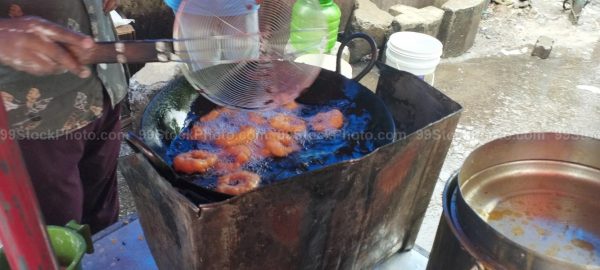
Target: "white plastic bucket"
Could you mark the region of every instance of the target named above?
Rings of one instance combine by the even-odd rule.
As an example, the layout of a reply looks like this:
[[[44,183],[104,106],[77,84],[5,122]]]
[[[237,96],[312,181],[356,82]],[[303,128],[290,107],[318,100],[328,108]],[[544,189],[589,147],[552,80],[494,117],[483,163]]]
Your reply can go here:
[[[441,42],[434,37],[422,33],[412,32],[398,32],[391,35],[387,43],[387,48],[385,53],[386,57],[386,65],[408,72],[423,78],[427,75],[433,75],[438,64],[439,64],[442,53],[443,46]],[[433,80],[429,83],[433,84]]]

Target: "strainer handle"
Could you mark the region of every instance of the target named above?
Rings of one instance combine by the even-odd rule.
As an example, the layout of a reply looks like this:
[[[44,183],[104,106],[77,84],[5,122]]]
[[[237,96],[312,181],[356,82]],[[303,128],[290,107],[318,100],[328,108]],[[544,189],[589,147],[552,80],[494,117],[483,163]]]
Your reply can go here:
[[[88,51],[82,51],[78,48],[65,45],[82,64],[118,63],[136,63],[159,62],[167,62],[172,60],[174,50],[173,45],[174,40],[126,40],[128,41],[104,42],[96,42],[93,48]]]
[[[371,49],[370,53],[371,57],[370,61],[364,69],[357,75],[352,79],[356,81],[360,81],[374,66],[377,60],[378,56],[378,51],[376,43],[374,39],[370,36],[362,32],[358,32],[350,35],[346,39],[342,41],[337,53],[336,69],[336,73],[341,74],[341,62],[343,51],[350,41],[354,39],[359,38],[364,39],[369,45]]]

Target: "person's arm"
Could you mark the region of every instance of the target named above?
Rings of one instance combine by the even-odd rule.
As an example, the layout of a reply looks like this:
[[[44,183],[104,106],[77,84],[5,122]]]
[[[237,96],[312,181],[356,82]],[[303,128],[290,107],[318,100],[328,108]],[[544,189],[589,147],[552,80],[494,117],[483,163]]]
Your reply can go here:
[[[17,70],[40,76],[61,73],[69,71],[83,78],[90,76],[91,72],[86,66],[79,63],[77,59],[72,56],[66,46],[83,50],[91,49],[95,43],[90,37],[79,34],[40,18],[36,17],[18,17],[20,18],[0,19],[0,62],[2,64]]]
[[[119,0],[104,0],[103,3],[103,10],[106,14],[107,13],[114,10],[118,7],[119,3]]]

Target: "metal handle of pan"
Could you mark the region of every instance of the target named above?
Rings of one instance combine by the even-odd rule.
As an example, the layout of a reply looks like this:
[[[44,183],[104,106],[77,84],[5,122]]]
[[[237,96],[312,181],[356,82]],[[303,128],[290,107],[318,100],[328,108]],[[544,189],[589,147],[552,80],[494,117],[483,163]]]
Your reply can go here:
[[[177,177],[175,172],[168,166],[166,162],[144,143],[141,138],[129,131],[125,137],[126,142],[135,150],[136,150],[144,155],[158,172],[162,176],[169,181],[171,181]]]
[[[369,62],[365,68],[357,75],[352,79],[356,81],[360,81],[374,66],[377,60],[378,56],[378,51],[376,43],[374,39],[370,36],[361,32],[352,34],[342,41],[337,53],[336,66],[336,71],[339,75],[341,71],[341,62],[343,51],[350,41],[358,38],[363,39],[369,44],[371,50],[370,52],[371,58]]]

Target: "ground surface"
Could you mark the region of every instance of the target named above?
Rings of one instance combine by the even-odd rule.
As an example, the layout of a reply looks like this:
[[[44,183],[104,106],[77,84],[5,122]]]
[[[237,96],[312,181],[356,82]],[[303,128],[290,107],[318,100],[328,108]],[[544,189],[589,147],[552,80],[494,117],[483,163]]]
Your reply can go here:
[[[600,1],[593,0],[584,11],[579,26],[572,26],[562,8],[562,0],[532,0],[533,7],[529,9],[515,9],[492,4],[485,12],[474,47],[466,54],[458,58],[446,59],[440,64],[436,73],[435,86],[465,108],[437,185],[418,239],[417,244],[429,250],[432,244],[441,212],[441,192],[446,181],[452,173],[459,168],[469,152],[485,142],[511,134],[544,131],[554,131],[580,134],[600,138]],[[543,60],[530,56],[532,46],[540,35],[546,35],[555,40],[555,46],[549,59]],[[131,196],[124,182],[120,178],[121,216],[135,211]],[[372,88],[377,82],[377,70],[360,82]],[[121,155],[129,153],[125,145]]]
[[[436,72],[435,87],[462,105],[464,110],[418,239],[416,243],[429,251],[432,245],[441,212],[441,195],[445,183],[454,171],[458,169],[469,153],[478,146],[488,141],[511,134],[547,131],[573,133],[600,138],[600,1],[594,1],[584,9],[579,26],[573,26],[562,11],[562,1],[533,1],[533,9],[514,9],[502,6],[491,5],[486,12],[473,48],[466,54],[458,58],[444,60]],[[556,41],[549,59],[544,60],[530,56],[532,46],[540,35],[547,35]]]

